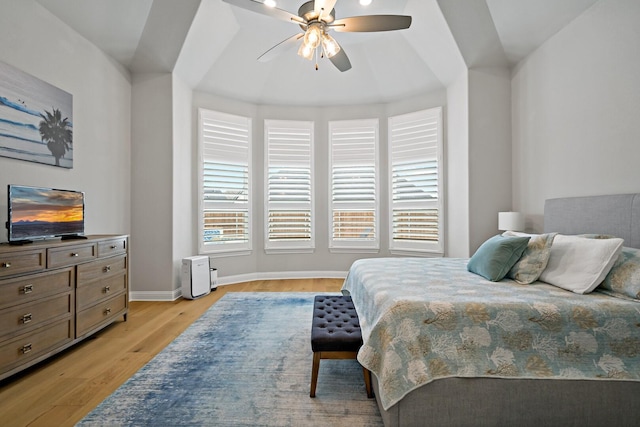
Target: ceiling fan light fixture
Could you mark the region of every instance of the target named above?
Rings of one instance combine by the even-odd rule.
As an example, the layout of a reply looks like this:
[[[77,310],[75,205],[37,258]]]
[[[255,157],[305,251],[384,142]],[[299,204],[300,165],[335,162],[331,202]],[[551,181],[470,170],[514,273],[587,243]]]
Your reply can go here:
[[[316,49],[309,46],[306,43],[302,42],[298,51],[298,55],[299,55],[308,60],[312,60],[314,55],[315,50]]]
[[[322,38],[322,42],[323,50],[326,56],[330,58],[336,55],[340,51],[340,47],[338,43],[329,35],[325,33]]]
[[[265,7],[266,6],[273,8],[276,6],[276,1],[274,0],[264,0]]]
[[[309,48],[314,49],[318,47],[321,43],[324,31],[323,32],[322,24],[316,22],[309,25],[305,33],[304,38],[304,44],[308,46]]]

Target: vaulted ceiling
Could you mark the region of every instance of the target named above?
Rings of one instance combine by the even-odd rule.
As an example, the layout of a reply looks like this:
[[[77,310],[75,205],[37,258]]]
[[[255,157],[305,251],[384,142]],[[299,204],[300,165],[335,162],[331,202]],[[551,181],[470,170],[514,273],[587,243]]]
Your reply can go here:
[[[374,14],[405,14],[413,17],[411,28],[399,31],[374,33],[332,33],[351,59],[352,69],[341,74],[327,59],[319,59],[317,72],[314,63],[297,56],[295,47],[268,62],[258,62],[256,58],[276,44],[301,31],[299,26],[235,7],[221,0],[36,0],[49,11],[100,48],[133,73],[152,72],[174,72],[195,90],[257,104],[323,106],[332,105],[384,103],[433,91],[445,86],[457,61],[467,67],[499,66],[510,67],[520,61],[598,0],[374,0],[370,6],[361,6],[357,0],[338,0],[335,7],[336,18]],[[277,0],[277,7],[295,14],[304,0]]]

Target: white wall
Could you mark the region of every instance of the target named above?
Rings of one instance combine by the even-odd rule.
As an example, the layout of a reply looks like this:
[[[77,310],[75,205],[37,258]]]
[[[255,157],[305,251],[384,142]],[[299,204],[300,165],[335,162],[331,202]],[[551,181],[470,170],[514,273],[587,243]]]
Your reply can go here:
[[[173,95],[173,189],[172,201],[173,213],[173,243],[172,256],[174,268],[174,277],[173,288],[176,289],[181,286],[180,274],[182,258],[195,255],[197,244],[194,240],[193,226],[197,223],[197,203],[191,190],[197,183],[192,178],[192,169],[196,164],[197,150],[193,149],[193,140],[198,138],[192,134],[192,91],[174,72],[172,85]]]
[[[511,149],[510,126],[510,82],[509,71],[505,68],[478,68],[465,70],[447,89],[447,134],[445,139],[447,172],[446,187],[446,257],[470,257],[486,239],[497,233],[497,219],[499,210],[511,210]]]
[[[136,280],[130,287],[133,299],[137,299],[137,292],[145,292],[148,299],[171,299],[175,288],[175,275],[173,263],[173,242],[175,234],[173,220],[173,137],[172,76],[168,73],[161,74],[138,74],[134,76],[132,87],[132,161],[131,198],[132,219],[131,230],[131,248],[134,253],[132,257],[131,268]]]
[[[131,245],[136,254],[135,261],[130,267],[139,279],[131,285],[131,299],[169,300],[177,298],[181,292],[181,259],[196,254],[195,232],[197,221],[193,188],[197,183],[194,179],[193,170],[196,166],[195,133],[192,134],[192,91],[178,75],[169,73],[154,74],[137,74],[133,75],[132,96],[133,125],[132,130],[132,232]]]
[[[514,208],[527,214],[528,229],[541,232],[544,199],[557,197],[640,192],[640,118],[640,2],[636,0],[601,0],[553,37],[514,69],[512,81],[513,149],[513,192]]]
[[[6,222],[6,185],[10,183],[80,190],[86,192],[86,234],[130,233],[130,150],[131,102],[129,73],[89,42],[64,24],[33,0],[3,0],[0,15],[0,60],[72,94],[73,98],[73,128],[74,164],[72,170],[63,168],[0,157],[0,225]],[[7,241],[4,225],[0,231],[0,241]]]
[[[453,82],[447,88],[446,128],[445,145],[445,161],[447,166],[446,189],[447,196],[445,209],[446,229],[445,251],[447,256],[454,257],[467,257],[470,251],[469,240],[470,227],[469,220],[469,123],[468,74],[467,69]]]
[[[510,105],[510,74],[507,68],[478,68],[469,70],[469,186],[469,219],[470,229],[469,242],[470,248],[469,257],[488,238],[498,233],[498,212],[511,210],[512,201],[511,196],[512,187]]]

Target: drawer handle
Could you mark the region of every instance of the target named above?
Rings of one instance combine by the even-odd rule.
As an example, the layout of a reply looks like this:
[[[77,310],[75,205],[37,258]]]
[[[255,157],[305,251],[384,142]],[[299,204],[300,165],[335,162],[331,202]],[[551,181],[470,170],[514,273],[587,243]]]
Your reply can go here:
[[[106,272],[110,272],[111,271],[111,267],[112,266],[108,265],[104,267],[103,271],[106,273]]]
[[[26,324],[32,321],[32,313],[28,313],[24,315],[23,315],[21,320],[23,324]]]
[[[34,288],[32,284],[28,284],[30,285],[25,285],[22,289],[22,293],[25,294],[29,294],[33,292],[33,288]]]
[[[106,308],[104,311],[104,315],[109,315],[111,312],[111,308]]]
[[[103,291],[105,294],[110,292],[111,288],[110,290],[110,286],[105,286]]]
[[[9,262],[3,262],[2,265],[3,268],[9,268],[11,267],[11,263]]]
[[[111,244],[110,249],[117,249],[118,246],[116,245],[112,245]]]
[[[26,354],[32,351],[32,343],[28,343],[21,348],[22,354]]]
[[[73,252],[69,255],[72,257],[77,257],[80,255],[77,253],[73,253]]]

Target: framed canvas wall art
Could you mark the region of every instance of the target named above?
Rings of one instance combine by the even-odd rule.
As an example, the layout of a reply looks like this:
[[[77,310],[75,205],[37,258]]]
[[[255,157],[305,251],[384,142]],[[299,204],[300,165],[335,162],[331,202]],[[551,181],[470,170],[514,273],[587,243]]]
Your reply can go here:
[[[72,95],[56,87],[10,65],[0,62],[0,156],[68,168],[73,168],[73,136]]]

